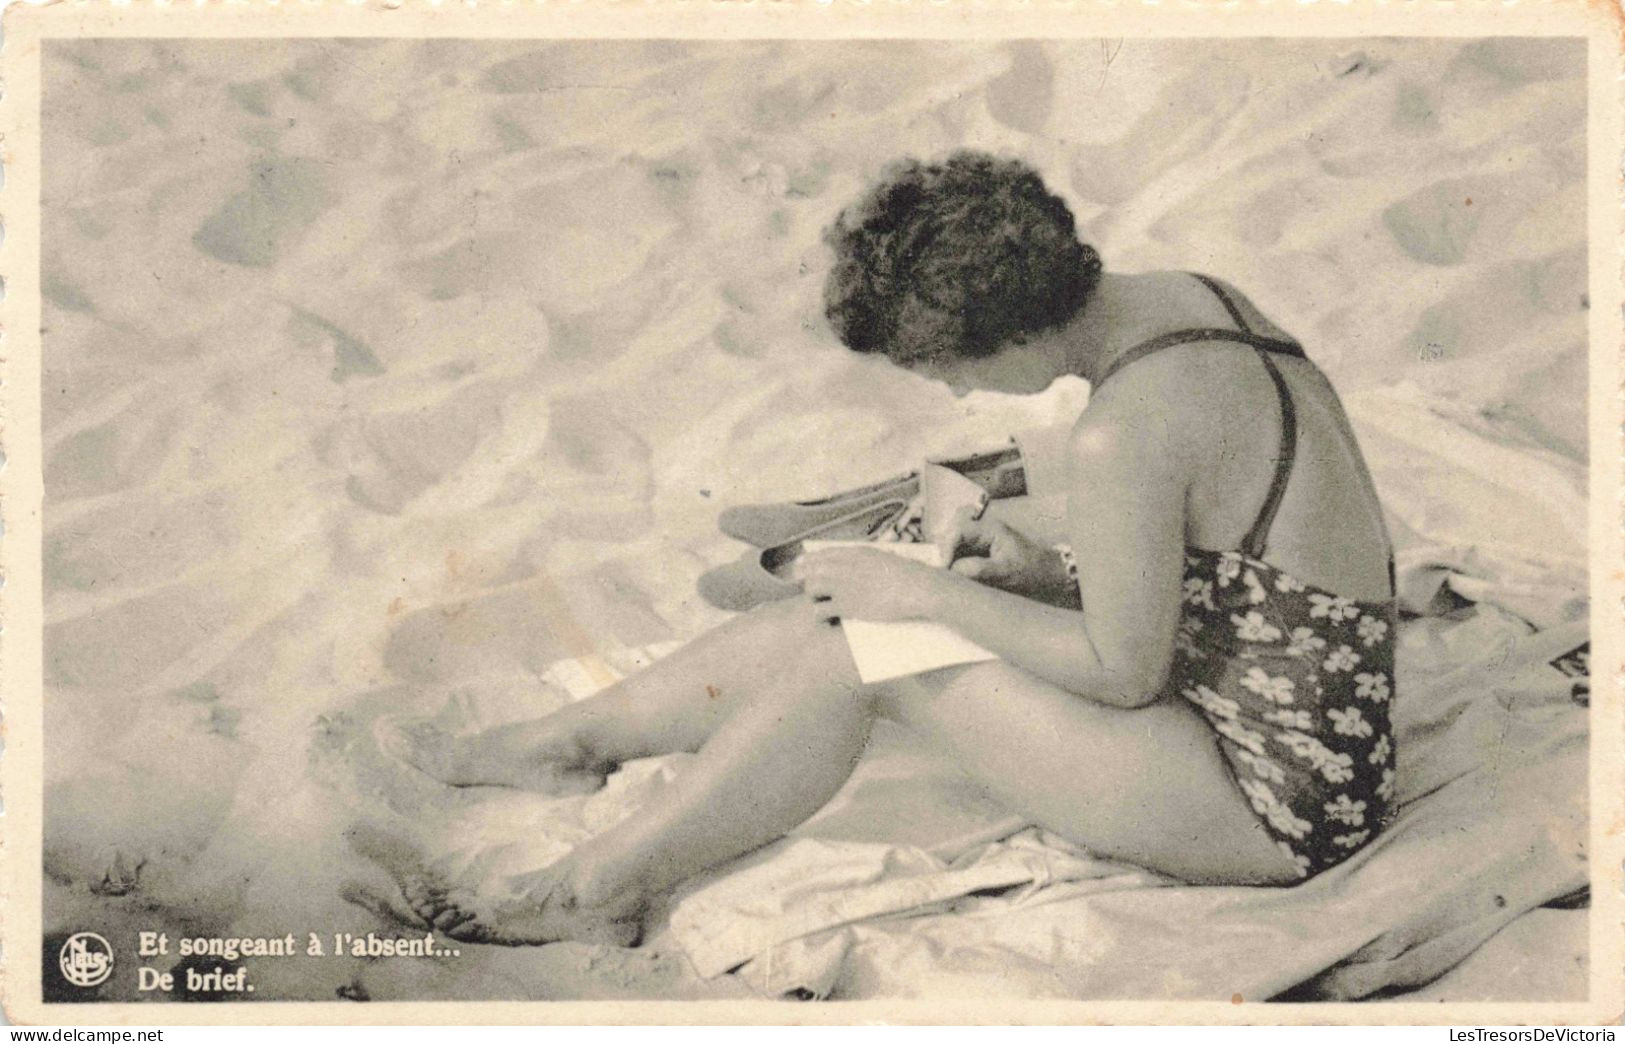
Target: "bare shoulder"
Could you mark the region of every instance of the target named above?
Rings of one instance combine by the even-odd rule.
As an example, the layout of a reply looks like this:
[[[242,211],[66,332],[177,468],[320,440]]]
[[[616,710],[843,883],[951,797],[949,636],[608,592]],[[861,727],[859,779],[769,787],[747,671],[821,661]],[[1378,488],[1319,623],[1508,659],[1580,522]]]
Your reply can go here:
[[[1200,344],[1173,346],[1134,362],[1095,389],[1071,433],[1072,452],[1085,457],[1109,453],[1164,461],[1190,461],[1203,432],[1212,430],[1225,409],[1233,405],[1236,396],[1232,387],[1239,376],[1232,353],[1213,351]]]
[[[1196,341],[1167,347],[1139,359],[1117,371],[1109,380],[1093,388],[1083,421],[1098,409],[1100,417],[1121,416],[1168,418],[1200,412],[1207,403],[1226,398],[1223,391],[1256,367],[1250,350],[1240,349],[1227,342]]]
[[[1225,293],[1236,307],[1252,332],[1266,336],[1296,342],[1297,338],[1274,321],[1268,314],[1263,311],[1245,291],[1229,280],[1212,276],[1205,276]]]
[[[1272,393],[1267,377],[1248,351],[1223,350],[1200,342],[1163,349],[1120,370],[1090,395],[1089,404],[1072,428],[1071,447],[1076,455],[1112,454],[1161,468],[1173,463],[1182,468],[1199,467],[1209,459],[1214,442],[1227,442],[1231,430],[1226,418],[1250,413]]]

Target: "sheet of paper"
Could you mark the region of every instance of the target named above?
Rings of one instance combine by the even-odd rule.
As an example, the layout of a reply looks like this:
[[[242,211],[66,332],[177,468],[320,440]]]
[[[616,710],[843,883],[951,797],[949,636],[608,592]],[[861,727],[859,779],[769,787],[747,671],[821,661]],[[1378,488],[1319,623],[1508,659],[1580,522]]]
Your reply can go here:
[[[944,625],[928,621],[880,622],[847,619],[842,621],[842,628],[862,681],[871,684],[947,667],[997,659],[996,655]],[[853,546],[876,549],[940,568],[945,564],[946,553],[939,545],[926,543],[874,543],[859,541],[809,541],[804,545],[807,553],[829,548]]]

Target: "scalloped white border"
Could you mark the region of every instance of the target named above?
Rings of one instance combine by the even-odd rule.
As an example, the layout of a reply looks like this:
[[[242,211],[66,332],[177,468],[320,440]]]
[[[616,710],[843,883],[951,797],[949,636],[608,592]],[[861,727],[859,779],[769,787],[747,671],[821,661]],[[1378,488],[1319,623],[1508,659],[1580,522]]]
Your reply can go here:
[[[0,764],[3,950],[0,985],[7,1014],[21,1025],[267,1024],[748,1024],[959,1023],[1619,1025],[1625,1014],[1625,570],[1621,489],[1625,469],[1620,344],[1625,312],[1621,307],[1621,128],[1625,15],[1607,0],[54,0],[0,8],[0,228],[0,275],[6,290],[0,305],[0,592],[0,710],[8,743]],[[1068,36],[1583,36],[1589,39],[1589,97],[1591,524],[1593,642],[1591,999],[1582,1003],[1229,1004],[1201,1002],[876,1001],[794,1005],[781,1002],[277,1003],[242,1005],[42,1004],[40,999],[42,732],[41,447],[39,433],[39,42],[66,37],[328,36],[930,38]]]

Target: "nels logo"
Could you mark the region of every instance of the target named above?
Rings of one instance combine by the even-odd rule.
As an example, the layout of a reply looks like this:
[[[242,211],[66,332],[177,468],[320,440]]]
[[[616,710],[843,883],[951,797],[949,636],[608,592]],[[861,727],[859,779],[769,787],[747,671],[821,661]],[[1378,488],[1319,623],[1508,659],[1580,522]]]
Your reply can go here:
[[[66,981],[73,985],[85,988],[97,986],[110,977],[113,966],[113,951],[106,939],[93,932],[80,932],[68,937],[59,954],[59,967]]]

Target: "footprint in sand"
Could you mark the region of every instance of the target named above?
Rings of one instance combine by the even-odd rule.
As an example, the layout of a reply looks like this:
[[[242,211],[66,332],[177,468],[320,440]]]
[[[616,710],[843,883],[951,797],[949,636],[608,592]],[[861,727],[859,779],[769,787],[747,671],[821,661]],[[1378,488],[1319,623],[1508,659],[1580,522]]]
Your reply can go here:
[[[320,162],[307,158],[274,156],[257,161],[250,169],[247,188],[231,197],[197,229],[191,242],[202,252],[223,262],[249,267],[266,268],[274,264],[294,237],[317,220],[333,201],[322,176]]]
[[[55,503],[117,491],[140,485],[154,478],[167,462],[181,430],[180,411],[155,404],[134,407],[105,422],[70,435],[46,450],[45,476],[51,499]]]
[[[45,874],[60,883],[83,886],[93,893],[109,896],[161,893],[181,880],[191,859],[206,846],[225,821],[245,760],[243,747],[228,740],[202,741],[195,739],[187,745],[187,758],[150,758],[138,764],[113,763],[105,759],[88,758],[83,772],[70,774],[46,784],[42,854]],[[166,729],[129,740],[149,750]]]
[[[45,589],[105,592],[139,588],[171,580],[201,561],[218,560],[237,547],[243,531],[234,506],[216,492],[167,501],[155,500],[110,504],[49,526],[42,551]]]
[[[989,113],[1006,126],[1031,134],[1042,134],[1052,108],[1054,89],[1054,71],[1043,43],[1036,41],[1020,41],[1009,45],[1010,63],[1006,71],[988,83],[986,97]]]
[[[1203,72],[1172,82],[1122,136],[1105,144],[1080,144],[1075,151],[1071,181],[1073,189],[1082,199],[1109,205],[1126,203],[1144,190],[1147,185],[1172,167],[1206,154],[1225,133],[1248,100],[1253,86],[1250,77],[1243,71],[1217,63]]]
[[[506,381],[489,380],[447,388],[438,400],[421,408],[378,413],[334,427],[330,433],[330,447],[321,451],[351,471],[345,487],[352,502],[380,514],[396,515],[427,489],[453,476],[470,461],[483,441],[502,429],[507,392]]]
[[[1456,266],[1467,260],[1473,243],[1485,221],[1491,219],[1503,225],[1509,220],[1505,209],[1515,198],[1520,187],[1513,179],[1493,177],[1474,177],[1457,179],[1442,179],[1383,210],[1382,220],[1399,249],[1424,265]]]
[[[1585,42],[1579,39],[1545,39],[1518,37],[1485,39],[1467,43],[1452,62],[1447,75],[1453,78],[1465,74],[1483,76],[1506,88],[1543,81],[1569,79],[1584,75]]]

